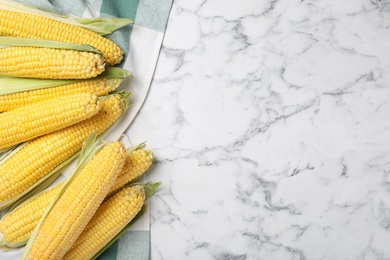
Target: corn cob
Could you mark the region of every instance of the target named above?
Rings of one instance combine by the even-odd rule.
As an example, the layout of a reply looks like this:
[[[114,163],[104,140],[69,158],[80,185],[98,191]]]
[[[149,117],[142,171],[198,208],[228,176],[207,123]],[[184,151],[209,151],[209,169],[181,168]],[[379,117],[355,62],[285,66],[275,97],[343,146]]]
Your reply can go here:
[[[10,214],[5,216],[0,222],[0,246],[5,245],[9,247],[17,247],[24,244],[33,231],[39,220],[61,186],[62,182],[56,185],[56,186],[41,193],[36,197],[33,198],[25,204],[10,212]],[[147,150],[136,150],[126,155],[125,163],[114,184],[110,189],[106,197],[110,196],[126,185],[126,184],[142,175],[150,166],[153,160],[153,155],[151,151]]]
[[[30,242],[24,254],[25,259],[61,259],[74,243],[96,211],[106,195],[110,187],[114,183],[117,176],[124,164],[126,152],[123,144],[119,142],[113,142],[104,146],[80,171],[68,185],[63,187],[64,191],[60,195],[41,224],[37,228],[36,236]]]
[[[91,91],[98,96],[105,95],[114,90],[117,89],[123,80],[122,78],[104,78],[102,79],[92,79],[70,84],[68,84],[56,87],[45,88],[28,91],[21,92],[5,95],[0,95],[0,112],[7,111],[31,103],[60,96],[75,94],[77,93]]]
[[[99,49],[103,53],[107,65],[112,66],[121,62],[123,58],[123,53],[119,46],[107,38],[86,29],[78,26],[68,24],[37,15],[4,10],[0,10],[0,35],[20,37],[31,38],[37,38],[57,41],[70,43],[87,44]]]
[[[142,185],[138,185],[126,187],[119,191],[102,204],[81,234],[71,248],[62,259],[81,259],[91,259],[108,243],[138,214],[145,202],[145,193]]]
[[[153,162],[154,156],[151,150],[145,150],[139,149],[141,150],[136,150],[132,152],[127,155],[125,163],[121,172],[118,176],[114,185],[110,189],[108,196],[116,192],[126,184],[135,179],[141,176],[150,166]]]
[[[87,79],[95,77],[104,71],[105,65],[103,57],[96,53],[73,50],[58,49],[39,47],[7,47],[5,48],[0,48],[0,76],[51,79]]]
[[[82,148],[83,143],[93,130],[98,135],[102,133],[117,120],[125,109],[125,100],[118,95],[111,95],[106,98],[101,100],[101,109],[95,116],[68,127],[51,133],[35,139],[30,142],[11,157],[0,165],[0,209],[6,207],[19,197],[25,193],[49,174],[54,169],[73,155]]]
[[[25,244],[36,226],[39,220],[43,215],[45,210],[62,186],[62,183],[51,188],[41,193],[36,197],[9,214],[4,217],[0,222],[0,246],[7,245],[7,246],[12,245],[12,247],[17,247]]]
[[[5,149],[40,136],[66,127],[91,117],[99,111],[100,105],[95,94],[89,93],[78,93],[78,94],[49,99],[23,106],[0,114],[0,149]]]

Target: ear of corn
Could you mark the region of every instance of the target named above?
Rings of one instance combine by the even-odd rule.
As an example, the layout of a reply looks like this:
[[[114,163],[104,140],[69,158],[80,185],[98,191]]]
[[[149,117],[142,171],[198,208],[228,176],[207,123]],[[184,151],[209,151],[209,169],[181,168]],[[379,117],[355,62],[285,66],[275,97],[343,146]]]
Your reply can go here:
[[[80,167],[65,183],[45,212],[27,245],[23,254],[22,259],[61,259],[70,248],[87,224],[100,205],[124,164],[126,152],[122,143],[118,142],[113,142],[105,145],[96,153],[90,161],[85,162],[85,165]]]
[[[69,16],[59,15],[49,12],[38,9],[21,3],[9,0],[0,0],[0,9],[17,12],[33,14],[44,17],[59,21],[64,23],[71,24],[82,27],[97,33],[103,35],[111,34],[112,32],[132,23],[134,22],[131,19],[123,18],[74,18]]]
[[[60,96],[63,96],[75,94],[82,92],[87,92],[89,91],[94,93],[98,96],[102,96],[107,94],[118,88],[123,80],[122,78],[103,78],[97,79],[88,80],[66,85],[59,86],[57,87],[45,88],[28,91],[5,95],[0,95],[0,112],[11,110],[24,105]]]
[[[114,185],[109,189],[108,196],[114,193],[131,181],[132,181],[141,176],[150,166],[153,162],[154,157],[153,152],[149,150],[138,149],[134,151],[129,153],[128,152],[125,163],[121,172],[118,176]]]
[[[43,135],[66,127],[75,124],[96,114],[100,108],[100,104],[97,99],[97,96],[91,93],[80,93],[76,94],[41,101],[26,105],[0,114],[0,149],[5,149]]]
[[[34,14],[17,12],[0,9],[0,35],[27,38],[36,38],[70,43],[87,44],[93,46],[102,52],[107,65],[112,66],[121,62],[123,58],[123,51],[111,40],[89,30],[78,26],[69,24]],[[19,22],[23,20],[23,24]]]
[[[87,79],[95,77],[104,71],[105,67],[104,59],[101,55],[90,52],[83,52],[72,50],[64,50],[40,47],[7,47],[3,48],[0,48],[0,76],[31,78],[54,79]]]
[[[102,53],[97,49],[89,45],[66,43],[48,40],[0,36],[0,76],[15,77],[50,79],[86,79],[95,77],[100,74],[105,70],[105,62]]]
[[[75,80],[43,79],[24,78],[10,77],[0,77],[0,95],[5,95],[34,90],[53,87],[63,86],[78,83],[86,80]],[[123,79],[127,77],[132,75],[129,71],[122,69],[118,67],[107,67],[104,72],[96,77],[95,79],[107,79],[114,78]]]
[[[62,259],[90,259],[95,255],[119,233],[138,213],[144,204],[145,198],[145,193],[142,185],[136,185],[134,186],[126,187],[119,191],[102,204],[81,234],[71,248]]]
[[[27,201],[11,210],[0,222],[0,236],[3,235],[3,239],[0,239],[0,246],[15,247],[25,244],[42,215],[45,209],[50,203],[56,193],[50,188],[27,200]],[[122,188],[127,184],[140,176],[146,171],[152,162],[153,154],[148,150],[138,150],[143,146],[136,146],[134,151],[128,151],[124,165],[115,182],[108,193],[106,198],[110,196]],[[30,212],[34,209],[37,213],[31,214]],[[62,183],[61,183],[55,186],[57,190]]]
[[[27,241],[45,210],[62,186],[62,183],[60,183],[38,194],[27,201],[23,203],[14,209],[12,209],[4,216],[0,222],[0,246],[14,247],[18,247],[23,245],[27,243]]]
[[[126,101],[120,94],[112,94],[101,100],[101,109],[97,114],[90,118],[68,127],[51,133],[35,139],[28,143],[23,147],[15,152],[11,153],[0,165],[0,209],[8,206],[36,187],[44,182],[51,176],[56,173],[73,159],[78,151],[82,148],[83,143],[93,131],[96,135],[100,135],[116,122],[126,109]]]
[[[133,224],[144,214],[145,210],[145,205],[143,205],[143,206],[136,216],[124,227],[103,247],[90,259],[96,259],[100,255],[110,246],[121,236],[122,236],[125,231]],[[153,183],[149,182],[147,183],[142,185],[144,190],[145,195],[145,199],[147,199],[151,197],[161,185],[161,182],[159,182]],[[70,250],[78,250],[76,246]],[[133,185],[129,185],[128,187],[132,186]],[[76,241],[75,245],[78,242]],[[89,238],[86,239],[89,240]]]

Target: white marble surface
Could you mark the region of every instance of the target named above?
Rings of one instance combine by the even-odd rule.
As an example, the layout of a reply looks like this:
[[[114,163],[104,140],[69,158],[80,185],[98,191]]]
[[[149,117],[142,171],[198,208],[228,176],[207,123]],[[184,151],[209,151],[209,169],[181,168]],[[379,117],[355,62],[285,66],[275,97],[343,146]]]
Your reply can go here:
[[[135,142],[147,140],[147,147],[153,149],[157,160],[149,175],[150,180],[163,182],[161,189],[151,200],[152,260],[215,259],[390,259],[390,0],[269,0],[265,1],[201,0],[176,0],[173,5],[161,54],[149,95],[143,108],[128,132]]]

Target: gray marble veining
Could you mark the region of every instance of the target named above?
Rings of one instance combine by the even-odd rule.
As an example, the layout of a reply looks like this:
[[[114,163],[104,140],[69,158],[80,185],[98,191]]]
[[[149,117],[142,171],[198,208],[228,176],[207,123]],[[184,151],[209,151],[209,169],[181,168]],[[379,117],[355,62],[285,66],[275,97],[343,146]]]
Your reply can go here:
[[[231,1],[213,0],[177,1],[173,6],[161,54],[149,95],[143,108],[129,132],[133,138],[147,139],[147,145],[154,149],[157,161],[148,178],[164,184],[151,201],[152,259],[241,259],[390,259],[390,119],[390,0],[347,0],[343,1],[309,0]]]

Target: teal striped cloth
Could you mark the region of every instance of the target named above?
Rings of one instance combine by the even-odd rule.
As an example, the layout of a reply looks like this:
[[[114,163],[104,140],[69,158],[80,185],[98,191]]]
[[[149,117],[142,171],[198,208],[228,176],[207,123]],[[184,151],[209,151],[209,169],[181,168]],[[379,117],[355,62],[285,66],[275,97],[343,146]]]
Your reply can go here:
[[[125,89],[132,92],[131,107],[125,116],[121,118],[112,131],[102,138],[109,141],[116,140],[125,134],[131,142],[131,133],[129,128],[133,120],[142,106],[147,95],[153,76],[166,28],[169,15],[173,0],[48,0],[16,0],[20,2],[33,6],[43,10],[65,15],[69,15],[77,17],[119,17],[132,19],[134,24],[120,29],[107,37],[111,39],[119,45],[125,53],[124,60],[119,66],[132,72],[134,78],[125,79],[120,88]],[[143,216],[97,259],[104,260],[146,260],[150,258],[150,231],[149,212],[148,207]],[[0,250],[0,259],[15,260],[20,258],[23,248],[8,252]],[[62,178],[68,176],[72,171],[72,166],[63,173]],[[0,217],[6,214],[6,209],[0,212]]]

